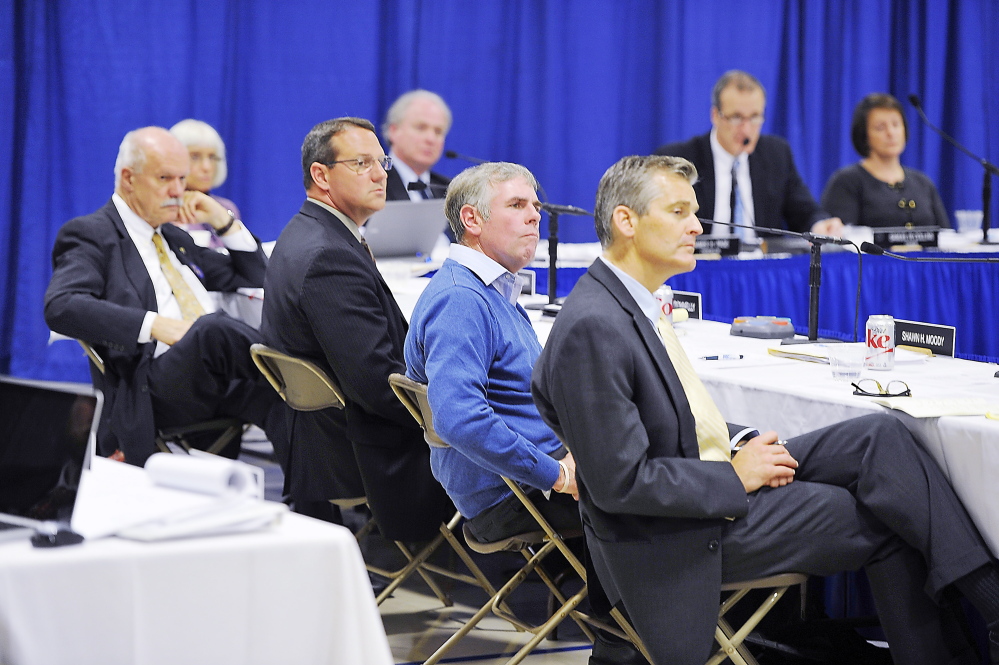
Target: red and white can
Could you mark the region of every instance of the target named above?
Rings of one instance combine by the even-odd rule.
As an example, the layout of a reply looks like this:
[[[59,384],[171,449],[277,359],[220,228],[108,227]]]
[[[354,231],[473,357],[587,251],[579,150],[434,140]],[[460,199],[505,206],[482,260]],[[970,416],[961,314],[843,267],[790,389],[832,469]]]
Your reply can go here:
[[[893,316],[887,315],[871,315],[867,321],[866,328],[867,359],[865,365],[868,369],[877,370],[892,370],[895,362],[895,328]]]

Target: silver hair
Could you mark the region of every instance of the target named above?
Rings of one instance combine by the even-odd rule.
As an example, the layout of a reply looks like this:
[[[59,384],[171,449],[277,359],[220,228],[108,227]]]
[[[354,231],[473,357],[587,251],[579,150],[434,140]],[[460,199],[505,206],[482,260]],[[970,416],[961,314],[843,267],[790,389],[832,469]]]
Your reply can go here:
[[[626,156],[606,170],[599,183],[596,198],[594,217],[597,235],[602,247],[606,249],[613,244],[612,217],[614,209],[618,206],[625,206],[641,216],[647,213],[651,202],[660,192],[651,178],[658,173],[672,174],[684,178],[692,185],[697,181],[697,168],[688,160],[678,157],[650,155],[650,156]]]
[[[444,206],[445,214],[457,242],[462,243],[465,231],[459,214],[463,206],[469,205],[476,209],[485,221],[490,217],[490,206],[493,195],[492,187],[500,183],[523,177],[536,192],[538,188],[538,183],[534,175],[522,165],[506,162],[487,162],[467,169],[458,174],[448,185]]]
[[[188,148],[192,146],[205,146],[213,148],[220,158],[211,187],[213,189],[223,184],[227,177],[227,168],[225,144],[216,130],[210,125],[202,121],[193,119],[185,119],[172,126],[169,131],[180,140],[183,145]]]
[[[144,149],[138,141],[139,134],[144,128],[130,131],[124,137],[120,145],[114,168],[114,177],[115,191],[118,191],[120,185],[122,172],[126,167],[140,173],[146,160],[146,153]]]
[[[383,139],[389,144],[389,126],[401,124],[410,105],[418,99],[426,99],[438,104],[445,113],[446,121],[445,134],[450,130],[452,123],[452,114],[449,107],[440,95],[424,89],[416,89],[403,94],[395,100],[386,113],[386,118],[382,126]]]
[[[722,75],[715,84],[712,90],[711,97],[712,107],[720,110],[720,96],[723,90],[730,86],[734,86],[738,91],[749,92],[759,89],[764,94],[764,101],[766,98],[766,93],[765,89],[757,78],[751,74],[741,70],[729,70]]]

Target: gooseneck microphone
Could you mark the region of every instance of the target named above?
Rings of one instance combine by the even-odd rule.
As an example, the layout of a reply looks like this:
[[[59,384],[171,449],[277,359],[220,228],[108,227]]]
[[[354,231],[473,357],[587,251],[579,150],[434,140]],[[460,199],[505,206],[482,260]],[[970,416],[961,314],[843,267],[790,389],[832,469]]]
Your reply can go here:
[[[914,262],[955,263],[999,263],[999,257],[945,257],[907,256],[890,252],[879,246],[869,242],[862,242],[859,249],[866,254],[881,256],[886,256],[898,260]]]
[[[853,242],[847,239],[808,232],[802,233],[788,230],[729,223],[698,218],[702,223],[717,224],[729,227],[754,229],[758,233],[764,233],[801,238],[810,243],[808,329],[808,341],[812,342],[818,340],[818,327],[819,297],[821,282],[821,244],[850,245],[857,249],[858,259],[858,277],[854,326],[854,340],[857,336],[857,329],[859,318],[859,310],[861,282],[861,252]],[[792,340],[784,340],[781,344],[788,344],[799,343]]]
[[[489,160],[485,160],[474,157],[469,156],[456,152],[452,150],[446,150],[444,154],[447,158],[452,159],[459,159],[470,162],[476,164],[482,164],[487,162]]]
[[[948,134],[931,123],[923,110],[920,98],[915,94],[908,94],[908,101],[916,110],[922,122],[956,148],[980,164],[984,169],[984,177],[982,191],[982,208],[983,212],[982,229],[983,237],[979,244],[992,244],[988,238],[988,232],[990,228],[991,218],[990,206],[991,202],[991,175],[999,175],[999,167],[974,154]]]

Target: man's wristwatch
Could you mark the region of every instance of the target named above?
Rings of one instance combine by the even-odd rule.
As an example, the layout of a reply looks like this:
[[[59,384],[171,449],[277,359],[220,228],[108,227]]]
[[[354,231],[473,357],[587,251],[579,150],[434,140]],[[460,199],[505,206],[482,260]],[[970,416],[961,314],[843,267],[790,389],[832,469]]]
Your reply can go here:
[[[229,222],[223,227],[219,229],[215,229],[215,231],[218,236],[222,236],[226,234],[233,226],[238,220],[237,220],[233,211],[226,208],[226,212],[229,217]]]

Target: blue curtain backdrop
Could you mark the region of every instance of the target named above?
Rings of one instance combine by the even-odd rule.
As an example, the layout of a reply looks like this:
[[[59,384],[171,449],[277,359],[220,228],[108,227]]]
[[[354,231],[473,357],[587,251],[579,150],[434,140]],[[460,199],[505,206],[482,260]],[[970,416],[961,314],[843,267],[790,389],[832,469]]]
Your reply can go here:
[[[88,380],[85,362],[73,343],[48,345],[41,300],[50,275],[50,251],[56,231],[68,219],[98,209],[112,194],[114,157],[124,132],[145,125],[168,125],[189,116],[215,125],[228,145],[229,179],[218,192],[238,202],[248,226],[263,239],[274,239],[302,201],[300,146],[307,129],[323,119],[350,114],[379,121],[395,96],[417,86],[437,91],[447,99],[456,117],[447,147],[473,156],[522,162],[536,173],[552,201],[590,208],[601,172],[624,154],[648,153],[660,144],[708,131],[710,86],[725,69],[742,68],[757,74],[769,92],[765,130],[789,138],[803,176],[817,198],[833,170],[857,159],[847,137],[852,107],[868,91],[921,95],[928,116],[975,152],[999,162],[999,47],[999,5],[993,0],[482,0],[280,1],[0,0],[0,309],[0,372],[35,378]],[[910,144],[902,160],[935,179],[948,210],[980,207],[982,169],[922,126],[910,110]],[[566,218],[560,231],[563,242],[595,240],[590,219]],[[437,169],[452,176],[467,164],[445,159]]]

